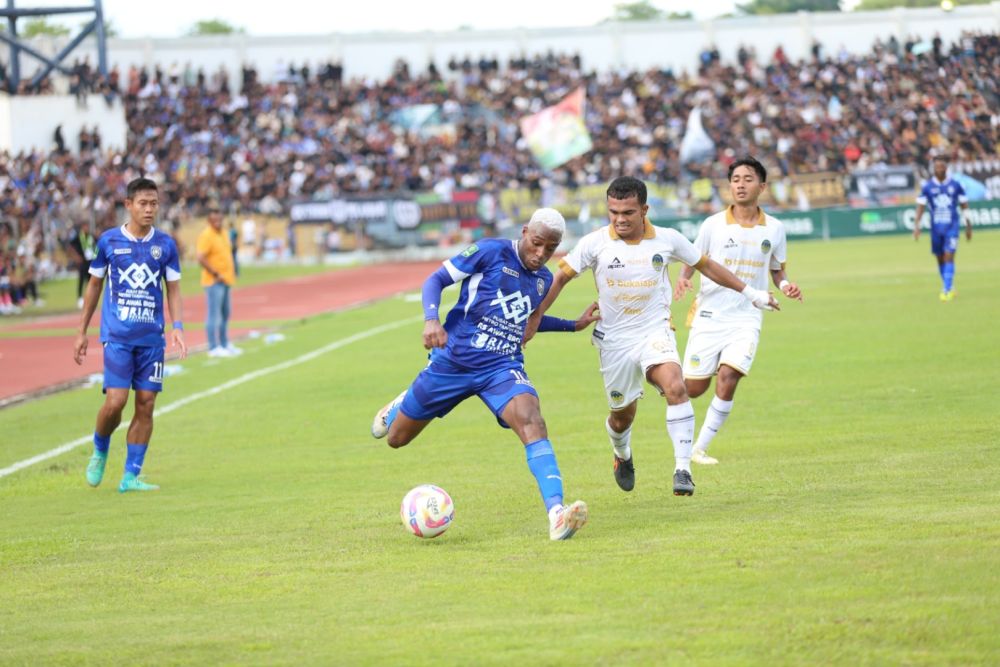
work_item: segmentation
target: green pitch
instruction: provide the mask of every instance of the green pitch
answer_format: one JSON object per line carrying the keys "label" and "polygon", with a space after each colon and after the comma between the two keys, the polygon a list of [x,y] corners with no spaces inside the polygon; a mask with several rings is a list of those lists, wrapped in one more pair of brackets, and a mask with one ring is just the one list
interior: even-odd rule
{"label": "green pitch", "polygon": [[[217,361],[196,355],[168,380],[160,408],[194,395],[202,397],[158,417],[145,473],[162,491],[121,496],[115,491],[124,457],[124,431],[115,434],[105,484],[90,490],[84,480],[89,444],[0,479],[0,664],[425,664],[984,665],[1000,663],[1000,438],[997,274],[1000,233],[982,233],[959,250],[955,301],[938,302],[939,283],[927,245],[900,237],[791,245],[789,270],[807,298],[766,316],[760,354],[713,449],[721,465],[694,469],[697,492],[691,499],[671,495],[672,449],[664,432],[663,400],[649,395],[642,401],[633,437],[638,487],[624,495],[613,481],[596,356],[586,334],[542,334],[527,347],[527,367],[539,391],[569,497],[589,503],[592,521],[570,542],[550,543],[543,508],[516,437],[499,429],[479,401],[469,401],[398,452],[367,435],[373,413],[407,384],[423,365],[418,303],[397,299],[288,327],[281,345],[252,341],[239,359]],[[90,433],[102,396],[96,386],[0,411],[0,469]],[[438,540],[421,541],[403,531],[397,509],[406,490],[425,481],[445,487],[456,503],[456,523]],[[593,296],[587,275],[570,286],[552,313],[575,317]],[[695,401],[699,424],[709,399]],[[680,323],[690,297],[675,310]]]}

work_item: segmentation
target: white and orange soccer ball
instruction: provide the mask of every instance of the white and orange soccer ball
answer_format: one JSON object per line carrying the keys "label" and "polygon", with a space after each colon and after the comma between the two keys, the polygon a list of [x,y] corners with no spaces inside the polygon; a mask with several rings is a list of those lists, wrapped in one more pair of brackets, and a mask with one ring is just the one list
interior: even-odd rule
{"label": "white and orange soccer ball", "polygon": [[454,519],[454,505],[448,493],[439,487],[429,484],[424,484],[411,489],[403,498],[400,509],[401,519],[405,527],[417,537],[426,538],[434,538],[446,531]]}

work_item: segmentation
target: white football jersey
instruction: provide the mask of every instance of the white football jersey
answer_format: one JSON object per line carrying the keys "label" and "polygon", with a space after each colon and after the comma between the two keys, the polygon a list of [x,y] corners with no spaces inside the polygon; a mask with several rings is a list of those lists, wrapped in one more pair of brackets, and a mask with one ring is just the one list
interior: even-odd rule
{"label": "white football jersey", "polygon": [[[782,268],[786,260],[786,236],[782,222],[760,210],[756,225],[745,227],[736,222],[731,207],[707,218],[701,225],[694,245],[710,258],[726,267],[745,283],[756,289],[769,291],[770,271]],[[711,327],[752,326],[759,329],[762,322],[762,312],[740,293],[722,286],[701,274],[699,292],[692,306],[690,321],[692,327]]]}
{"label": "white football jersey", "polygon": [[655,227],[645,220],[643,238],[632,243],[621,239],[610,224],[583,237],[569,254],[559,261],[559,268],[571,278],[589,268],[593,271],[598,294],[601,319],[595,326],[593,338],[600,347],[607,349],[630,346],[647,338],[650,333],[663,331],[669,328],[672,293],[667,267],[669,263],[678,261],[693,266],[701,261],[702,253],[675,229]]}

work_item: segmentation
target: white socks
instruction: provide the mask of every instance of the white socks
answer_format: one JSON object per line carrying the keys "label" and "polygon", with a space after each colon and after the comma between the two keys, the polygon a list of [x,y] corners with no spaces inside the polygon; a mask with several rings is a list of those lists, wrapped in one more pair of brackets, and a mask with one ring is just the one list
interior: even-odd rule
{"label": "white socks", "polygon": [[624,432],[619,433],[613,430],[608,420],[606,420],[606,429],[611,441],[615,454],[618,458],[626,461],[630,459],[632,455],[630,445],[630,437],[632,426],[631,424]]}
{"label": "white socks", "polygon": [[692,404],[690,400],[678,405],[667,405],[666,414],[666,425],[667,431],[673,443],[677,469],[690,472],[691,455],[695,429],[695,416]]}
{"label": "white socks", "polygon": [[714,396],[706,413],[705,421],[699,432],[697,441],[694,448],[703,452],[706,451],[710,443],[724,423],[731,412],[734,401],[730,400],[726,401]]}

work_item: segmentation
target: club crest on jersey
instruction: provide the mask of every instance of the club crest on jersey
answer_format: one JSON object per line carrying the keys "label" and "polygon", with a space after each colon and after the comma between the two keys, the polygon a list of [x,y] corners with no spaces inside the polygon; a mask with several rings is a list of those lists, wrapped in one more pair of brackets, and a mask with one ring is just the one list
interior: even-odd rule
{"label": "club crest on jersey", "polygon": [[663,257],[659,254],[654,254],[651,260],[653,269],[658,272],[662,270],[664,265]]}
{"label": "club crest on jersey", "polygon": [[613,404],[617,406],[622,404],[624,400],[624,396],[621,392],[616,390],[612,390],[609,395]]}
{"label": "club crest on jersey", "polygon": [[154,260],[159,260],[162,255],[162,248],[158,246],[152,246],[150,250],[151,255]]}
{"label": "club crest on jersey", "polygon": [[764,239],[761,243],[760,247],[762,252],[766,254],[771,250],[772,245],[769,239]]}
{"label": "club crest on jersey", "polygon": [[540,278],[538,278],[536,286],[539,297],[543,294],[545,286],[544,281]]}
{"label": "club crest on jersey", "polygon": [[460,254],[464,257],[469,257],[476,253],[479,249],[477,245],[473,244]]}

